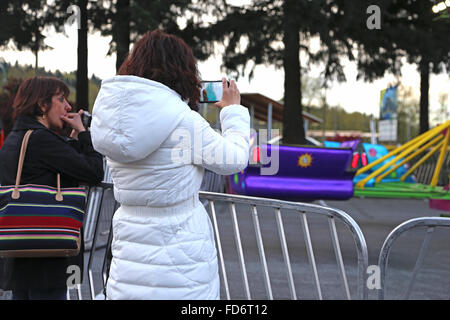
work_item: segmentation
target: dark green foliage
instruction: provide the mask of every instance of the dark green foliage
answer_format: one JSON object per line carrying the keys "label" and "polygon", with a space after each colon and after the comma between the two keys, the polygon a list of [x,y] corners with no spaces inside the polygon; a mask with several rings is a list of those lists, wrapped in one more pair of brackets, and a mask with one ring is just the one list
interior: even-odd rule
{"label": "dark green foliage", "polygon": [[[91,5],[89,12],[91,21],[94,28],[101,31],[102,35],[108,36],[112,36],[112,39],[109,53],[117,52],[117,57],[116,69],[118,69],[126,57],[130,48],[130,44],[148,31],[159,29],[169,33],[181,36],[193,49],[197,58],[202,59],[206,59],[209,55],[209,51],[206,55],[200,46],[204,45],[203,41],[206,37],[204,30],[198,27],[201,25],[201,15],[218,6],[215,1],[209,0],[201,0],[197,1],[187,0],[174,0],[170,1],[162,0],[119,0],[115,1],[107,0],[100,0]],[[185,28],[180,28],[178,19],[183,18],[186,24]]]}
{"label": "dark green foliage", "polygon": [[[252,78],[256,65],[270,65],[285,70],[285,93],[284,135],[287,142],[300,143],[304,141],[303,123],[301,119],[302,105],[302,90],[301,75],[306,73],[312,64],[323,64],[322,83],[325,88],[331,80],[345,81],[342,62],[344,57],[358,63],[358,78],[369,81],[382,77],[387,71],[399,75],[403,60],[417,64],[422,77],[420,106],[421,132],[428,127],[428,108],[429,74],[450,70],[450,42],[448,38],[450,25],[446,19],[440,19],[430,11],[435,1],[426,0],[253,0],[250,5],[237,7],[228,5],[225,0],[58,0],[49,5],[46,0],[1,0],[0,5],[0,46],[6,46],[11,40],[19,50],[30,49],[36,53],[44,48],[43,31],[52,25],[60,32],[70,15],[67,11],[68,6],[77,5],[88,10],[83,14],[84,24],[79,36],[86,36],[88,31],[100,30],[103,35],[112,37],[110,53],[117,53],[116,69],[120,66],[128,53],[131,43],[146,32],[156,28],[180,36],[192,47],[197,58],[203,60],[216,53],[223,55],[225,69],[232,77],[245,76],[245,71],[249,70],[248,76]],[[78,94],[85,96],[79,104],[86,105],[87,61],[87,48],[79,48],[79,84],[84,84],[84,89],[77,89]],[[366,25],[369,15],[366,11],[371,4],[381,8],[381,29],[369,30]],[[320,38],[320,49],[312,50],[310,40],[314,38]],[[307,57],[300,62],[300,51]]]}
{"label": "dark green foliage", "polygon": [[0,117],[1,127],[3,130],[6,137],[12,129],[14,121],[13,120],[13,111],[12,107],[14,98],[22,81],[23,80],[14,78],[8,81],[2,88],[0,92]]}
{"label": "dark green foliage", "polygon": [[[285,109],[290,110],[285,113],[284,127],[293,128],[283,133],[290,140],[296,140],[304,137],[301,126],[296,119],[301,111],[301,95],[292,91],[302,89],[298,79],[311,63],[321,63],[325,65],[323,72],[324,86],[329,80],[346,81],[341,62],[343,57],[357,61],[358,69],[358,79],[372,81],[383,76],[388,72],[399,75],[405,56],[408,62],[417,64],[421,72],[421,132],[428,129],[428,110],[429,72],[442,72],[445,66],[450,71],[449,59],[450,45],[448,38],[450,25],[441,19],[436,19],[431,9],[435,2],[428,0],[362,0],[358,1],[338,0],[300,0],[296,1],[282,0],[254,0],[251,5],[244,7],[228,7],[225,17],[217,22],[210,30],[211,41],[221,41],[225,44],[224,67],[238,76],[242,76],[247,66],[251,67],[249,74],[250,79],[256,65],[263,64],[283,68],[286,74],[285,85]],[[371,5],[377,5],[381,12],[381,29],[368,30],[367,22],[370,15],[366,9]],[[294,30],[299,32],[300,50],[309,57],[297,68],[297,46],[288,44],[286,34],[292,34]],[[321,48],[313,53],[308,40],[316,36],[320,38]]]}
{"label": "dark green foliage", "polygon": [[[17,63],[13,65],[4,62],[3,66],[7,73],[7,82],[0,86],[0,93],[1,101],[5,102],[5,96],[14,96],[9,93],[13,91],[14,95],[16,91],[7,88],[15,87],[12,84],[35,75],[42,76],[51,76],[56,77],[68,85],[71,93],[68,98],[69,103],[73,108],[74,110],[78,110],[76,99],[77,72],[73,71],[68,73],[57,70],[53,72],[48,71],[43,68],[39,68],[36,70],[33,66],[29,65],[22,66]],[[100,86],[102,80],[93,75],[89,80],[89,112],[91,110]],[[8,115],[12,106],[12,99],[9,103],[0,105],[0,118],[5,119]]]}
{"label": "dark green foliage", "polygon": [[450,43],[449,39],[450,25],[441,19],[436,19],[436,15],[432,11],[432,7],[436,2],[429,0],[391,0],[387,1],[363,1],[365,5],[376,4],[380,6],[382,15],[382,22],[381,29],[368,32],[354,32],[350,35],[358,42],[359,49],[358,62],[359,76],[369,81],[382,76],[388,71],[400,75],[401,59],[406,58],[409,63],[417,64],[421,77],[420,122],[420,132],[426,132],[429,128],[428,116],[429,112],[428,99],[430,73],[439,73],[445,70],[450,74]]}
{"label": "dark green foliage", "polygon": [[[254,0],[251,5],[244,7],[228,7],[226,16],[211,27],[212,40],[216,41],[220,40],[225,44],[224,61],[225,68],[239,76],[243,75],[247,65],[252,66],[249,75],[251,79],[255,67],[260,64],[271,65],[285,70],[285,82],[283,128],[284,140],[290,143],[298,144],[305,143],[302,116],[301,74],[306,71],[311,63],[321,63],[325,65],[323,72],[324,85],[330,80],[344,81],[345,77],[341,63],[341,57],[346,56],[352,61],[351,43],[347,33],[347,28],[354,28],[354,20],[360,19],[361,13],[359,6],[350,1],[308,0]],[[318,51],[312,51],[309,41],[314,37],[319,37],[322,45]],[[300,51],[306,53],[308,61],[300,62]]]}
{"label": "dark green foliage", "polygon": [[0,47],[6,47],[11,41],[18,50],[29,49],[36,55],[36,60],[35,67],[38,68],[38,52],[41,50],[52,49],[44,43],[44,37],[43,32],[51,18],[52,11],[48,5],[46,0],[2,0],[0,3]]}

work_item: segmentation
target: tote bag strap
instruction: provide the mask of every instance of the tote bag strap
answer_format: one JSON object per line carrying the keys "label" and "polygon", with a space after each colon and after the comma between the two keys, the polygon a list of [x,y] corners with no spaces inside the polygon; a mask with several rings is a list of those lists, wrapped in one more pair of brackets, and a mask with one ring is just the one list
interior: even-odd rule
{"label": "tote bag strap", "polygon": [[[13,199],[19,199],[20,197],[19,187],[21,178],[22,170],[26,152],[29,139],[31,134],[32,134],[33,130],[29,129],[24,135],[21,147],[19,158],[18,166],[17,170],[15,186],[11,196],[12,196]],[[61,191],[60,182],[60,173],[57,173],[57,192],[56,197],[55,197],[57,201],[62,201],[63,199]]]}

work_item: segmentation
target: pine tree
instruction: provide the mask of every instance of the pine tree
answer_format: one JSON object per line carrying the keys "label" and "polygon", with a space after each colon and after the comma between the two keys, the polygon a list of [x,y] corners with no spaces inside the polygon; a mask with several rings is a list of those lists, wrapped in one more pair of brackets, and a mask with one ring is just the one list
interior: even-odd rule
{"label": "pine tree", "polygon": [[[114,52],[117,54],[116,67],[117,71],[128,54],[130,48],[130,44],[148,31],[155,29],[159,29],[169,33],[181,36],[188,44],[193,45],[194,52],[199,54],[198,59],[206,58],[209,54],[204,54],[202,49],[198,49],[201,44],[193,39],[200,39],[197,32],[202,32],[197,29],[192,27],[194,20],[208,9],[217,6],[212,0],[201,0],[197,1],[187,0],[118,0],[114,1],[110,0],[101,0],[96,2],[95,6],[91,10],[92,19],[94,28],[101,31],[102,35],[107,36],[112,36],[112,40],[110,46],[109,54]],[[178,22],[181,17],[185,18],[187,26],[183,31]]]}
{"label": "pine tree", "polygon": [[[277,0],[273,1],[263,0],[254,0],[250,5],[243,7],[228,6],[226,16],[211,27],[211,40],[216,41],[221,40],[225,45],[224,60],[224,65],[227,70],[234,71],[237,76],[241,76],[248,65],[252,66],[248,76],[253,77],[254,68],[259,64],[271,65],[284,70],[285,75],[284,88],[283,135],[283,142],[290,144],[305,144],[305,136],[302,118],[302,105],[301,76],[311,63],[320,63],[324,65],[323,75],[325,87],[328,80],[335,79],[339,81],[344,81],[345,77],[341,63],[341,57],[346,56],[353,61],[350,39],[345,31],[361,13],[356,10],[357,6],[348,1],[330,0]],[[314,52],[309,44],[312,37],[318,37],[322,43],[319,51]],[[300,52],[304,53],[307,57],[306,61],[300,61]]]}
{"label": "pine tree", "polygon": [[381,9],[382,17],[381,29],[377,30],[368,30],[364,33],[358,32],[352,32],[351,37],[357,41],[359,46],[358,65],[360,76],[367,80],[372,80],[383,75],[387,70],[399,76],[402,63],[402,58],[406,58],[409,63],[417,64],[420,75],[420,134],[429,129],[429,78],[431,73],[439,73],[445,70],[450,74],[450,44],[448,37],[450,30],[450,25],[443,19],[436,19],[436,15],[432,11],[433,1],[427,0],[418,1],[412,0],[396,0],[380,1],[360,1],[365,5],[376,3]]}
{"label": "pine tree", "polygon": [[45,37],[43,33],[46,27],[50,12],[49,7],[46,0],[4,0],[0,2],[0,47],[7,47],[11,40],[16,49],[20,50],[27,49],[31,50],[35,55],[35,70],[38,71],[38,53],[42,50],[53,49],[44,43]]}

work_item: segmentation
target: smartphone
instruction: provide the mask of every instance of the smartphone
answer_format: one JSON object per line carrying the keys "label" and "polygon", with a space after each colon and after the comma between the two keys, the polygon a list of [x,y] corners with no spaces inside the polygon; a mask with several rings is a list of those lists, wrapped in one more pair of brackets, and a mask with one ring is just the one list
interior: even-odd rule
{"label": "smartphone", "polygon": [[216,80],[218,81],[201,81],[200,103],[214,103],[219,101],[222,99],[223,89],[222,81],[220,80]]}
{"label": "smartphone", "polygon": [[82,122],[85,128],[87,129],[91,126],[92,116],[89,112],[84,110],[84,111],[81,116]]}

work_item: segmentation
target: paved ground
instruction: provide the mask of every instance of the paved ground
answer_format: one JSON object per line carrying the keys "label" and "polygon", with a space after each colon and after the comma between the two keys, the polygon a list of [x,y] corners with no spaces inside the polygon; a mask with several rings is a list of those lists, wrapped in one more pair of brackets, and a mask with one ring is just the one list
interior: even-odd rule
{"label": "paved ground", "polygon": [[[343,210],[352,217],[362,230],[368,247],[369,265],[377,264],[380,250],[385,238],[400,223],[413,218],[427,216],[438,216],[441,212],[429,209],[425,200],[413,200],[356,198],[348,201],[327,201],[326,205]],[[411,299],[450,299],[450,266],[449,230],[437,230],[433,235],[423,267],[418,275],[411,295]],[[323,299],[345,299],[345,291],[340,278],[334,253],[327,219],[307,214]],[[313,275],[309,263],[300,218],[296,212],[282,211],[283,223],[286,235],[297,297],[301,299],[318,299],[313,280]],[[387,276],[386,299],[402,299],[407,289],[411,273],[425,234],[425,229],[418,229],[402,236],[392,250]],[[274,211],[258,207],[258,210],[274,299],[290,299],[290,292]],[[251,294],[251,299],[267,299],[267,297],[250,208],[245,206],[237,206],[240,232]],[[226,205],[218,203],[216,210],[231,298],[242,299],[246,298],[229,209]],[[98,295],[102,290],[101,272],[112,204],[105,201],[100,220],[97,241],[97,247],[92,262],[94,292]],[[355,246],[350,233],[342,223],[337,223],[337,228],[352,299],[357,297],[357,264]],[[90,298],[87,271],[81,289],[82,299]],[[373,290],[369,292],[369,299],[377,299],[377,291]],[[87,266],[90,252],[85,252],[85,263]],[[226,298],[223,282],[221,292],[223,300]],[[70,297],[77,298],[73,289]]]}

